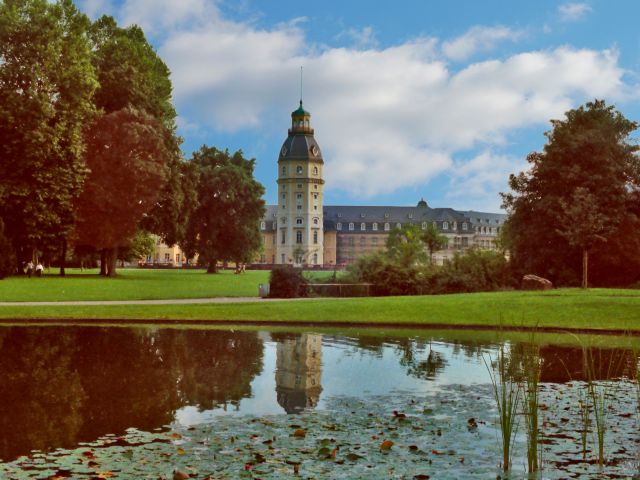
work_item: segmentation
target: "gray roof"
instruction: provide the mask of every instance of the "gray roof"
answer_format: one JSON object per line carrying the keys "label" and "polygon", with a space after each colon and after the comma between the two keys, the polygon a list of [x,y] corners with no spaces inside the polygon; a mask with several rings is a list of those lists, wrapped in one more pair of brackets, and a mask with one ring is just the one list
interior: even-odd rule
{"label": "gray roof", "polygon": [[469,211],[461,211],[461,213],[468,217],[473,225],[501,225],[505,222],[507,218],[507,214],[496,213],[492,213],[480,212],[471,210]]}
{"label": "gray roof", "polygon": [[[323,162],[322,155],[319,146],[312,134],[306,134],[298,133],[296,134],[290,133],[281,148],[278,161],[287,160],[314,160],[319,162]],[[315,147],[315,155],[313,149],[314,145]]]}

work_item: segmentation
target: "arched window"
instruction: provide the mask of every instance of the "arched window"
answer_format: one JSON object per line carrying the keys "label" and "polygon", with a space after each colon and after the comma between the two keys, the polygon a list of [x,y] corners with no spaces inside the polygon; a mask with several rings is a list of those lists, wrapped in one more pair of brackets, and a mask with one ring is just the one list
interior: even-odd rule
{"label": "arched window", "polygon": [[316,253],[314,253],[313,258],[313,264],[316,265],[318,264],[318,254]]}
{"label": "arched window", "polygon": [[296,168],[296,173],[299,175],[303,173],[303,169],[302,166],[298,165]]}
{"label": "arched window", "polygon": [[318,171],[318,167],[314,167],[313,169],[313,173],[314,175],[318,175],[319,169]]}
{"label": "arched window", "polygon": [[366,231],[366,225],[365,223],[361,223],[360,226],[360,230],[362,231]]}
{"label": "arched window", "polygon": [[349,230],[352,231],[354,230],[355,226],[353,222],[352,222],[350,223],[349,224]]}
{"label": "arched window", "polygon": [[443,230],[447,230],[448,228],[448,222],[444,221],[446,222],[443,222],[443,227],[442,225]]}
{"label": "arched window", "polygon": [[302,231],[297,231],[296,234],[296,242],[297,244],[301,244],[302,242]]}
{"label": "arched window", "polygon": [[338,222],[336,225],[337,230],[341,230],[342,228],[342,223]]}
{"label": "arched window", "polygon": [[385,223],[384,225],[384,229],[385,231],[389,231],[390,229],[390,225],[389,223]]}
{"label": "arched window", "polygon": [[313,223],[314,225],[318,225],[319,221],[320,220],[316,217],[313,218]]}
{"label": "arched window", "polygon": [[316,230],[314,230],[313,235],[313,242],[314,244],[318,244],[318,231]]}
{"label": "arched window", "polygon": [[377,223],[373,223],[372,225],[372,229],[373,231],[377,231],[378,229],[378,225]]}

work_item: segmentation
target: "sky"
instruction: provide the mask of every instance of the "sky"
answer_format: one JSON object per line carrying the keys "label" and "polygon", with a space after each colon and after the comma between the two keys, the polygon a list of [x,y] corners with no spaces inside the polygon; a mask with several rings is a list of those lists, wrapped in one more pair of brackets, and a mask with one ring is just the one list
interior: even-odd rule
{"label": "sky", "polygon": [[526,154],[543,148],[551,119],[561,119],[565,112],[595,98],[607,100],[631,120],[640,120],[640,2],[633,0],[548,1],[404,0],[372,2],[368,0],[305,2],[296,0],[77,0],[78,6],[93,19],[105,14],[114,16],[120,25],[139,24],[170,70],[185,158],[203,144],[233,151],[241,148],[247,158],[256,158],[256,178],[265,185],[267,204],[277,203],[277,158],[302,92],[299,67],[303,67],[302,96],[325,161],[325,205],[414,205],[423,197],[431,207],[450,207],[462,210],[501,211],[499,192],[508,191],[508,175],[527,169]]}

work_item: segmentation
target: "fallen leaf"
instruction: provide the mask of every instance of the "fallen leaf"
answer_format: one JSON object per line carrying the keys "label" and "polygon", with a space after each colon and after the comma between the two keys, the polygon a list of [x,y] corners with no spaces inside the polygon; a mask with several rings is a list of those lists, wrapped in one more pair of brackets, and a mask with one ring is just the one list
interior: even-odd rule
{"label": "fallen leaf", "polygon": [[386,440],[381,443],[380,448],[382,450],[390,450],[394,444],[394,442],[390,440]]}

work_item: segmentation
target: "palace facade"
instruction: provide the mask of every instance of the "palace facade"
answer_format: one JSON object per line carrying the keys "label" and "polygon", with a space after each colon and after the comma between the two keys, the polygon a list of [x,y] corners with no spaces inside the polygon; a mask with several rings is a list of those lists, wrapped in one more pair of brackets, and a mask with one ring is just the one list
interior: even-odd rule
{"label": "palace facade", "polygon": [[[413,207],[389,206],[350,206],[324,205],[323,157],[311,126],[311,114],[303,108],[302,99],[298,109],[291,113],[291,126],[279,153],[277,164],[278,205],[267,205],[265,215],[260,224],[264,248],[255,262],[262,265],[287,264],[299,265],[315,268],[330,268],[349,265],[359,256],[384,249],[390,231],[408,224],[417,225],[424,229],[431,223],[449,240],[446,248],[434,253],[434,259],[438,264],[469,248],[494,249],[496,238],[506,219],[505,214],[455,210],[451,208],[431,208],[423,198]],[[178,247],[171,247],[158,243],[154,257],[147,258],[147,262],[180,265],[186,260]]]}

